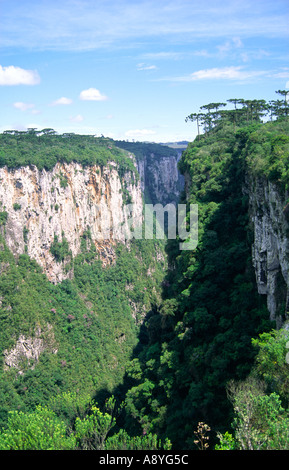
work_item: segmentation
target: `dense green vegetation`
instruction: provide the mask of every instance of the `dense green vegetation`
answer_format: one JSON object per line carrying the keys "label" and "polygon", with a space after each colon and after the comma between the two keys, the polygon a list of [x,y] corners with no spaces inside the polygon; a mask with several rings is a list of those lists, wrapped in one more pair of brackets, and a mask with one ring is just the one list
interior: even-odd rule
{"label": "dense green vegetation", "polygon": [[[149,450],[170,449],[171,445],[167,438],[163,443],[154,435],[130,436],[125,430],[119,429],[112,434],[111,432],[116,426],[116,417],[118,412],[113,396],[108,399],[103,410],[99,409],[95,403],[89,401],[89,396],[80,400],[78,395],[74,393],[65,393],[58,397],[57,415],[53,409],[53,401],[49,407],[37,405],[34,411],[27,413],[19,411],[10,411],[6,429],[0,432],[0,450]],[[62,417],[58,416],[61,410]]]}
{"label": "dense green vegetation", "polygon": [[[32,359],[5,370],[1,366],[0,393],[0,425],[5,426],[9,411],[34,412],[36,406],[46,406],[49,401],[60,394],[73,390],[79,398],[85,395],[103,400],[118,386],[122,385],[124,373],[132,351],[136,345],[139,326],[144,312],[149,311],[160,298],[160,287],[165,269],[165,258],[156,266],[155,257],[163,252],[163,242],[151,240],[144,244],[142,240],[131,241],[130,251],[121,244],[117,247],[117,262],[104,270],[97,254],[94,245],[90,243],[89,232],[83,236],[82,253],[73,260],[74,278],[55,285],[48,281],[38,265],[26,255],[22,255],[16,260],[7,247],[2,236],[0,242],[0,323],[0,342],[2,351],[11,351],[21,334],[26,338],[42,338],[46,349],[41,353],[38,361]],[[61,259],[61,251],[55,240],[56,255]],[[154,272],[150,275],[146,275],[149,268]],[[40,329],[40,336],[36,334]]]}
{"label": "dense green vegetation", "polygon": [[34,165],[39,169],[51,170],[57,162],[64,163],[77,162],[83,165],[96,165],[103,166],[112,161],[117,162],[119,172],[122,173],[129,170],[135,172],[135,168],[132,159],[121,149],[116,147],[111,139],[103,137],[97,138],[91,135],[64,134],[59,135],[51,129],[45,129],[41,131],[34,129],[30,129],[26,132],[12,131],[4,131],[0,136],[0,166],[6,166],[9,168],[14,168],[27,165]]}
{"label": "dense green vegetation", "polygon": [[[167,240],[166,247],[169,270],[163,254],[163,242],[156,240],[131,240],[130,249],[120,244],[117,248],[116,263],[104,269],[87,232],[83,236],[81,254],[72,260],[66,240],[54,240],[50,250],[59,263],[69,256],[74,277],[56,285],[50,284],[37,264],[24,253],[16,260],[0,236],[0,342],[2,352],[11,351],[19,337],[41,338],[47,346],[38,359],[19,363],[16,368],[2,368],[0,374],[0,449],[214,449],[219,450],[246,449],[287,449],[289,440],[289,358],[287,363],[289,334],[287,329],[276,330],[269,318],[265,297],[258,295],[251,257],[252,232],[248,214],[248,197],[242,190],[246,174],[258,175],[275,182],[284,194],[289,189],[289,128],[287,95],[279,90],[284,99],[270,102],[231,99],[233,110],[224,111],[225,103],[213,103],[203,106],[200,113],[190,115],[186,120],[197,121],[199,133],[183,154],[178,168],[188,175],[190,183],[179,202],[199,205],[199,242],[195,251],[179,251],[179,240]],[[57,136],[49,129],[39,134],[33,129],[24,135],[9,131],[1,135],[1,164],[11,167],[31,163],[41,168],[51,168],[57,160],[104,164],[111,160],[117,161],[119,169],[130,168],[131,159],[118,146],[129,152],[128,143],[114,145],[111,140],[69,135]],[[0,234],[4,229],[8,214],[4,211],[0,213]],[[138,158],[142,158],[141,144],[135,143],[140,147]],[[269,122],[262,122],[266,113]]]}
{"label": "dense green vegetation", "polygon": [[[0,214],[0,281],[0,338],[1,350],[7,357],[21,336],[24,341],[43,341],[44,349],[37,360],[34,356],[29,360],[16,357],[14,367],[0,367],[0,426],[12,430],[22,422],[23,433],[27,423],[47,419],[59,423],[60,434],[67,436],[78,415],[78,411],[70,409],[70,422],[64,425],[61,420],[66,417],[64,394],[73,390],[75,403],[81,402],[88,414],[95,398],[103,406],[105,399],[118,387],[117,400],[121,400],[120,392],[123,388],[123,378],[134,347],[137,345],[137,338],[144,315],[160,302],[162,281],[166,270],[166,265],[163,240],[132,240],[129,249],[121,244],[115,246],[117,262],[104,269],[92,242],[89,230],[84,231],[81,243],[81,254],[73,259],[66,239],[55,237],[50,249],[57,263],[64,263],[73,273],[73,278],[56,285],[50,283],[37,264],[25,254],[16,259],[6,245],[4,236],[8,213],[3,210]],[[103,138],[97,139],[91,136],[57,135],[51,130],[37,132],[33,129],[23,133],[8,131],[1,135],[1,164],[12,168],[23,165],[35,165],[40,169],[51,169],[57,161],[64,162],[76,161],[84,165],[104,165],[112,161],[116,162],[120,178],[126,170],[136,169],[126,151],[115,147],[111,140]],[[132,448],[150,446],[155,449],[159,445],[156,437],[144,435],[134,440],[123,430],[120,438],[123,446]],[[40,449],[42,445],[62,448],[81,445],[69,439],[57,444],[49,441],[36,444],[39,429],[33,425],[36,441],[30,440],[30,446]],[[23,227],[23,237],[27,240],[27,228]],[[64,187],[67,183],[64,178],[60,182]],[[27,445],[23,442],[17,448],[23,448]],[[115,447],[118,438],[114,437],[115,444],[109,444]],[[15,204],[14,210],[20,210]]]}
{"label": "dense green vegetation", "polygon": [[[133,362],[129,373],[134,383],[126,395],[127,413],[135,419],[128,422],[131,427],[136,418],[146,430],[170,438],[174,448],[196,448],[195,433],[199,422],[209,424],[213,445],[217,434],[231,430],[234,414],[238,406],[232,404],[227,395],[227,384],[233,380],[237,382],[246,380],[255,366],[256,350],[252,343],[252,338],[257,341],[258,336],[269,332],[275,325],[270,322],[265,299],[257,293],[251,257],[252,234],[248,214],[248,200],[242,189],[247,172],[260,175],[276,182],[282,191],[288,188],[288,146],[289,124],[286,112],[280,115],[278,120],[262,123],[259,113],[249,116],[247,105],[239,115],[238,126],[231,112],[208,120],[211,129],[206,128],[204,134],[197,137],[183,154],[179,168],[190,176],[190,186],[182,202],[198,204],[199,212],[199,244],[194,252],[179,252],[178,241],[168,240],[167,249],[170,267],[164,286],[162,306],[146,321],[146,340],[140,353]],[[271,420],[283,419],[278,390],[258,402],[259,422],[266,403],[274,408],[273,414],[262,430],[263,435],[269,427],[272,435]],[[283,372],[282,380],[288,381],[289,367],[285,362],[284,347],[279,362]],[[267,357],[271,368],[275,368],[271,356]],[[268,433],[269,447],[275,446]]]}
{"label": "dense green vegetation", "polygon": [[284,359],[288,350],[287,344],[289,339],[288,331],[284,329],[261,334],[259,338],[252,340],[252,344],[258,351],[254,364],[249,376],[242,382],[231,381],[227,385],[228,398],[232,405],[234,412],[231,429],[222,434],[218,434],[219,442],[215,447],[219,450],[289,450],[289,437],[288,433],[289,425],[289,404],[288,399],[289,361]]}

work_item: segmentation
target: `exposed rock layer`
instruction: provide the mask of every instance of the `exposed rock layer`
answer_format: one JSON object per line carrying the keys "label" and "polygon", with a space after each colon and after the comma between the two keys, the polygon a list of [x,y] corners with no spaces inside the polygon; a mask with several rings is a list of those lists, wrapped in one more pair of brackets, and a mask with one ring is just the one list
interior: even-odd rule
{"label": "exposed rock layer", "polygon": [[283,194],[278,186],[264,178],[256,178],[250,177],[246,189],[249,197],[250,215],[253,226],[254,240],[252,247],[253,263],[255,270],[258,289],[259,293],[267,296],[267,304],[271,320],[276,321],[276,327],[282,326],[289,308],[289,222],[289,208],[286,202],[288,199],[288,194]]}
{"label": "exposed rock layer", "polygon": [[81,238],[85,231],[90,230],[91,239],[104,263],[112,261],[114,257],[113,244],[117,241],[125,242],[125,235],[129,229],[129,214],[124,210],[127,194],[130,198],[130,203],[134,205],[134,215],[136,223],[141,223],[143,205],[140,183],[135,180],[133,173],[128,173],[121,179],[113,162],[106,167],[98,167],[94,166],[84,167],[77,163],[63,164],[58,163],[52,171],[39,170],[35,167],[23,167],[13,170],[9,170],[5,167],[0,169],[0,211],[6,211],[8,216],[5,228],[5,237],[7,245],[16,256],[25,252],[39,263],[48,277],[53,282],[59,282],[70,274],[65,273],[64,263],[56,261],[50,250],[55,234],[60,242],[66,238],[72,258],[80,252]]}

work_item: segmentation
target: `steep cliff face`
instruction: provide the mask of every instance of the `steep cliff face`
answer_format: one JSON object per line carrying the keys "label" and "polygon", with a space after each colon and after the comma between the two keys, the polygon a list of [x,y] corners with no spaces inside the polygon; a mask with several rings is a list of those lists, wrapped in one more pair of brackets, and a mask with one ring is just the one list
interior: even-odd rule
{"label": "steep cliff face", "polygon": [[265,178],[258,177],[253,179],[252,175],[247,182],[247,192],[249,196],[249,203],[250,217],[253,225],[254,239],[252,247],[252,257],[255,270],[258,289],[259,293],[267,296],[267,304],[271,320],[276,321],[276,327],[282,326],[289,308],[289,240],[288,236],[289,230],[289,209],[286,203],[288,200],[288,194],[282,194],[277,185]]}
{"label": "steep cliff face", "polygon": [[177,203],[181,191],[183,187],[183,177],[178,170],[178,162],[182,152],[177,152],[177,154],[172,153],[170,156],[163,156],[160,158],[155,158],[154,154],[145,155],[142,160],[138,160],[137,165],[141,181],[142,190],[149,198],[153,204],[161,203],[159,204]]}
{"label": "steep cliff face", "polygon": [[[128,195],[130,203],[135,205],[134,219],[135,223],[141,223],[142,213],[142,196],[140,184],[136,179],[132,172],[127,172],[121,179],[113,162],[104,167],[92,166],[84,167],[75,162],[67,164],[57,163],[52,171],[39,170],[35,167],[26,166],[11,171],[6,167],[0,168],[0,211],[7,213],[7,219],[4,230],[7,245],[16,256],[26,252],[29,256],[37,261],[52,282],[58,282],[71,275],[73,271],[67,261],[72,259],[80,252],[82,236],[89,230],[91,242],[95,244],[98,253],[104,264],[111,262],[114,258],[114,245],[116,241],[125,242],[127,230],[129,230],[129,215],[124,209]],[[53,243],[63,248],[65,243],[66,249],[63,259],[57,259],[51,251]]]}
{"label": "steep cliff face", "polygon": [[159,204],[165,205],[170,203],[177,204],[179,199],[180,194],[184,186],[184,178],[178,169],[178,163],[185,147],[180,149],[176,149],[167,145],[150,143],[136,142],[116,141],[115,144],[119,147],[135,155],[138,172],[140,176],[142,192],[144,193],[146,203]]}

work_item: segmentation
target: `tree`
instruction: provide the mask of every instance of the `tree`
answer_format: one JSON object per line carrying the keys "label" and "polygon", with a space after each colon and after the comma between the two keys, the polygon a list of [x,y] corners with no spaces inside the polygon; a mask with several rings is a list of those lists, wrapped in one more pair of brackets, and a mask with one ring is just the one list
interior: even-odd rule
{"label": "tree", "polygon": [[233,103],[234,104],[234,108],[237,109],[237,104],[241,103],[240,102],[240,99],[233,98],[235,99],[230,99],[226,100],[230,103]]}
{"label": "tree", "polygon": [[27,134],[32,135],[36,135],[37,133],[37,128],[27,128]]}
{"label": "tree", "polygon": [[277,90],[276,93],[284,97],[282,108],[283,114],[286,116],[288,116],[288,111],[289,107],[288,104],[288,100],[287,95],[289,95],[289,90]]}
{"label": "tree", "polygon": [[108,401],[107,406],[108,413],[106,410],[103,414],[95,404],[91,408],[91,413],[83,419],[77,417],[75,423],[75,429],[76,437],[79,443],[80,448],[87,450],[103,450],[105,447],[104,443],[110,430],[116,425],[116,421],[112,414],[112,410],[115,404],[115,400],[112,396]]}
{"label": "tree", "polygon": [[268,395],[265,394],[265,385],[253,377],[249,377],[241,383],[230,382],[228,389],[228,394],[233,406],[235,414],[233,425],[235,432],[235,446],[241,450],[284,450],[289,448],[289,417],[288,412],[282,406],[280,397],[274,392]]}
{"label": "tree", "polygon": [[55,233],[54,235],[54,239],[51,245],[50,250],[50,251],[58,263],[59,262],[63,262],[65,258],[71,254],[69,247],[68,241],[64,237],[61,242],[58,241],[58,237]]}
{"label": "tree", "polygon": [[140,436],[129,436],[127,432],[122,428],[118,433],[108,438],[105,443],[105,450],[160,450],[158,449],[171,450],[171,445],[170,440],[166,439],[163,445],[156,435],[151,433]]}
{"label": "tree", "polygon": [[240,103],[240,99],[235,98],[233,99],[228,99],[227,101],[234,104],[234,110],[229,112],[233,117],[234,131],[235,133],[236,128],[237,118],[239,109],[238,111],[237,107],[238,106],[236,105]]}
{"label": "tree", "polygon": [[[0,450],[73,450],[77,449],[88,450],[156,450],[161,449],[168,450],[172,447],[170,441],[166,438],[162,444],[156,434],[145,434],[131,437],[122,427],[115,435],[107,436],[116,424],[116,413],[114,396],[107,399],[105,410],[101,411],[96,404],[92,404],[86,415],[81,417],[77,416],[74,422],[71,421],[72,413],[68,419],[61,418],[53,411],[47,407],[37,406],[34,412],[10,411],[7,425],[0,433]],[[68,394],[69,408],[69,414],[73,411],[71,400],[73,396]],[[82,410],[75,410],[82,415],[86,400],[81,405]],[[55,398],[62,400],[64,394]],[[55,401],[54,406],[58,404]]]}
{"label": "tree", "polygon": [[[217,120],[219,116],[219,112],[218,111],[220,107],[222,107],[226,106],[226,103],[209,103],[209,104],[201,106],[202,107],[199,109],[203,109],[207,111],[203,116],[203,121],[205,124],[207,131],[210,131],[212,128],[212,124]],[[216,110],[213,113],[212,110]]]}
{"label": "tree", "polygon": [[193,113],[186,117],[185,121],[187,122],[189,120],[193,122],[196,121],[197,123],[198,137],[198,141],[200,137],[200,129],[201,119],[202,119],[204,115],[201,113]]}
{"label": "tree", "polygon": [[105,410],[101,411],[96,405],[91,406],[91,411],[84,419],[76,418],[75,425],[75,433],[77,440],[77,446],[82,449],[89,450],[152,450],[163,449],[168,450],[172,447],[169,440],[165,439],[163,443],[159,440],[156,434],[145,433],[141,436],[135,436],[131,437],[122,427],[116,434],[109,436],[110,431],[116,426],[116,418],[122,407],[117,410],[114,397],[110,397],[106,403]]}
{"label": "tree", "polygon": [[251,344],[258,349],[258,351],[255,362],[255,369],[257,373],[268,386],[270,391],[276,392],[288,405],[289,401],[289,368],[288,364],[285,360],[287,350],[286,349],[286,345],[289,339],[289,336],[286,329],[281,329],[277,331],[275,329],[268,333],[262,333],[257,339],[253,339]]}
{"label": "tree", "polygon": [[58,133],[52,128],[44,128],[46,129],[41,129],[43,130],[39,131],[40,135],[42,133],[44,135],[55,135]]}
{"label": "tree", "polygon": [[36,411],[29,413],[25,413],[21,411],[10,411],[7,425],[7,429],[2,430],[0,434],[0,450],[71,450],[75,448],[76,440],[74,436],[68,434],[65,424],[58,418],[54,412],[45,407],[37,406]]}
{"label": "tree", "polygon": [[252,119],[258,122],[259,121],[261,120],[262,116],[263,116],[267,113],[268,109],[268,106],[265,100],[253,100],[252,105]]}

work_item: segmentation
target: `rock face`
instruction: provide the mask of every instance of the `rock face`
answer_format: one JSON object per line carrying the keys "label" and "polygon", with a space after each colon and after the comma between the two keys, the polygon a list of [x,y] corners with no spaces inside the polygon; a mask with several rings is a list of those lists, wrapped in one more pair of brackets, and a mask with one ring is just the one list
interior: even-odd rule
{"label": "rock face", "polygon": [[20,335],[14,347],[10,350],[3,351],[4,359],[4,371],[12,367],[18,370],[20,375],[28,368],[33,369],[38,361],[40,356],[43,351],[47,350],[55,354],[57,353],[57,349],[55,346],[55,341],[52,328],[48,323],[47,330],[44,335],[40,328],[37,328],[33,337],[25,337],[24,335]]}
{"label": "rock face", "polygon": [[258,289],[259,293],[267,296],[267,304],[271,320],[276,321],[276,328],[281,327],[286,317],[289,307],[289,216],[288,194],[282,194],[277,185],[265,179],[250,177],[248,182],[246,191],[249,196],[250,217],[253,225],[254,239],[252,248],[253,262],[255,270]]}
{"label": "rock face", "polygon": [[37,261],[52,282],[59,282],[73,273],[66,272],[64,262],[57,260],[51,252],[51,246],[54,241],[60,243],[66,240],[71,257],[75,257],[80,252],[81,238],[88,229],[91,237],[91,242],[95,244],[98,253],[104,264],[111,262],[114,258],[114,251],[113,247],[116,241],[126,242],[126,234],[130,229],[130,216],[124,208],[129,196],[129,202],[134,206],[134,220],[135,224],[141,224],[143,207],[140,183],[136,179],[134,174],[130,172],[120,178],[115,163],[111,162],[105,167],[94,166],[84,167],[77,163],[62,164],[58,163],[52,171],[39,170],[35,167],[23,167],[10,171],[6,167],[0,168],[0,212],[7,212],[7,219],[4,230],[7,245],[16,256],[26,252],[29,256]]}
{"label": "rock face", "polygon": [[116,145],[131,154],[135,155],[138,172],[140,176],[142,192],[145,195],[145,203],[166,205],[167,204],[177,204],[179,199],[180,194],[184,187],[184,178],[178,169],[178,162],[187,145],[186,143],[178,147],[171,144],[158,144],[142,142],[115,141]]}
{"label": "rock face", "polygon": [[144,194],[149,196],[149,198],[152,204],[160,204],[164,205],[172,203],[177,204],[180,193],[183,188],[183,177],[178,170],[178,162],[182,152],[178,152],[177,156],[173,155],[169,156],[163,156],[155,159],[153,154],[144,155],[143,159],[137,161],[137,166],[141,181],[141,187]]}

